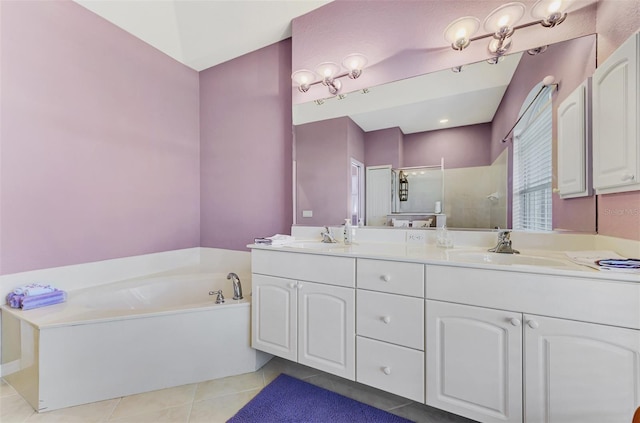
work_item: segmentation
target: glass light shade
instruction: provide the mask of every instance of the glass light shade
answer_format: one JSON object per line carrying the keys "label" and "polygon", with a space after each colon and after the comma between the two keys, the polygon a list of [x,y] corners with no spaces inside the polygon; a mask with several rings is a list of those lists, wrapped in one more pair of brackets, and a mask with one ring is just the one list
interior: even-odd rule
{"label": "glass light shade", "polygon": [[367,63],[367,60],[365,56],[361,54],[354,53],[347,56],[343,60],[342,64],[349,72],[349,78],[354,79],[358,78],[361,74],[364,67]]}
{"label": "glass light shade", "polygon": [[303,69],[297,71],[293,73],[291,77],[294,82],[298,85],[298,89],[302,92],[308,91],[309,87],[315,80],[315,74],[309,70]]}
{"label": "glass light shade", "polygon": [[448,25],[444,32],[444,37],[446,41],[450,43],[455,50],[461,50],[465,48],[469,45],[470,39],[478,30],[480,25],[479,19],[471,16],[467,16],[455,20]]}
{"label": "glass light shade", "polygon": [[366,57],[361,54],[355,53],[349,55],[344,58],[342,64],[346,69],[350,70],[362,70],[367,63]]}
{"label": "glass light shade", "polygon": [[494,54],[498,56],[502,56],[507,53],[510,49],[512,44],[512,37],[506,37],[498,39],[494,38],[489,42],[488,49],[492,54]]}
{"label": "glass light shade", "polygon": [[340,66],[335,63],[331,62],[325,62],[317,65],[316,71],[323,79],[323,81],[330,81],[338,74],[340,70]]}
{"label": "glass light shade", "polygon": [[525,5],[519,2],[511,2],[503,5],[493,10],[486,18],[483,25],[485,31],[493,33],[507,33],[523,18],[525,11]]}
{"label": "glass light shade", "polygon": [[563,22],[566,17],[566,11],[570,5],[572,0],[540,0],[536,2],[531,10],[531,16],[536,19],[542,20],[543,26],[552,27]]}
{"label": "glass light shade", "polygon": [[531,10],[531,16],[538,19],[545,19],[552,15],[556,13],[562,14],[567,10],[571,2],[572,1],[566,0],[540,0],[535,3]]}

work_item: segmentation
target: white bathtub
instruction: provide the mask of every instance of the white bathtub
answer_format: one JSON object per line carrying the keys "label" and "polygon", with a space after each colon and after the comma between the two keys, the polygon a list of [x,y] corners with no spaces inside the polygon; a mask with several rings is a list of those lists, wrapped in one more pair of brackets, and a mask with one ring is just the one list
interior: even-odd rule
{"label": "white bathtub", "polygon": [[[232,284],[223,273],[176,273],[166,275],[133,279],[70,292],[66,303],[25,311],[2,307],[2,366],[15,369],[4,377],[37,411],[45,411],[143,392],[256,371],[271,357],[250,348],[250,299],[251,285],[247,274],[242,280],[245,300],[232,301]],[[215,304],[215,296],[208,293],[222,288],[226,299],[225,304]]]}

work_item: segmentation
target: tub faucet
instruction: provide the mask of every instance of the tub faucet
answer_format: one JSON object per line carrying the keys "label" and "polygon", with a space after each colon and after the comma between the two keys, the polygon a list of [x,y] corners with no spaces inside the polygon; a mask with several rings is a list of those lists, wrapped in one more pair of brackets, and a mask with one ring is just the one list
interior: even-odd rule
{"label": "tub faucet", "polygon": [[490,252],[512,254],[519,254],[519,251],[512,248],[512,242],[510,236],[511,231],[507,230],[499,230],[498,235],[498,241],[497,246],[488,250]]}
{"label": "tub faucet", "polygon": [[215,303],[218,304],[224,303],[225,301],[224,296],[222,290],[217,290],[219,291],[211,291],[210,290],[209,295],[216,295],[216,299]]}
{"label": "tub faucet", "polygon": [[232,280],[233,286],[233,290],[234,294],[233,299],[235,300],[239,300],[243,299],[241,282],[240,279],[237,274],[233,273],[229,273],[227,276],[227,280]]}
{"label": "tub faucet", "polygon": [[324,226],[325,231],[321,232],[322,240],[323,243],[337,243],[337,241],[333,236],[328,226]]}

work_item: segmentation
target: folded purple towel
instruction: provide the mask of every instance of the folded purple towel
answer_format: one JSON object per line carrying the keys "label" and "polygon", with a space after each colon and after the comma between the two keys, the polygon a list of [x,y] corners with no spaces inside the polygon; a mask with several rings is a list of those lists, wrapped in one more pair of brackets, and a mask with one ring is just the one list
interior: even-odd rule
{"label": "folded purple towel", "polygon": [[61,303],[67,300],[67,292],[60,290],[55,290],[55,291],[38,295],[28,296],[13,293],[8,294],[6,299],[9,306],[13,308],[22,308],[23,310],[27,310],[46,306]]}
{"label": "folded purple towel", "polygon": [[57,290],[52,292],[34,296],[27,296],[22,299],[21,307],[23,310],[27,310],[56,304],[66,301],[67,295],[66,291]]}
{"label": "folded purple towel", "polygon": [[17,288],[12,291],[18,295],[30,296],[35,295],[40,295],[46,293],[52,292],[56,290],[55,288],[48,284],[46,285],[38,283],[33,283]]}
{"label": "folded purple towel", "polygon": [[7,295],[6,299],[6,303],[12,308],[20,308],[21,306],[22,300],[24,297],[24,295],[12,292]]}

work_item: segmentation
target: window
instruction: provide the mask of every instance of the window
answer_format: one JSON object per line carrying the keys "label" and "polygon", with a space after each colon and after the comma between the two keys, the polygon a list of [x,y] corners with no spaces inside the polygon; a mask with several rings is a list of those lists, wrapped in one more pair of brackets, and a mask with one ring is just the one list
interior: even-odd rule
{"label": "window", "polygon": [[540,83],[529,94],[523,106],[532,104],[514,131],[513,151],[513,229],[533,231],[552,231],[552,223],[552,106],[551,96],[553,91],[553,87],[543,87]]}

